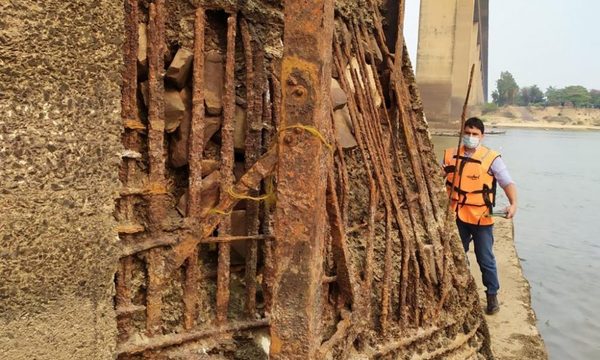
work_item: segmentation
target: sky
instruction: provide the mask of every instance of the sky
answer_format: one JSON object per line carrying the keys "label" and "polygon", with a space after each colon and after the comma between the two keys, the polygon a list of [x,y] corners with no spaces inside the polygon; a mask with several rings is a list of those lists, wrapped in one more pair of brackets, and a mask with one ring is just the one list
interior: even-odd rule
{"label": "sky", "polygon": [[[489,53],[489,92],[496,88],[496,82],[502,71],[510,71],[520,87],[538,85],[543,91],[551,86],[560,88],[571,85],[581,85],[589,89],[600,89],[600,0],[490,0]],[[416,52],[418,40],[418,24],[420,0],[406,0],[405,21],[405,35],[411,59],[416,66]]]}

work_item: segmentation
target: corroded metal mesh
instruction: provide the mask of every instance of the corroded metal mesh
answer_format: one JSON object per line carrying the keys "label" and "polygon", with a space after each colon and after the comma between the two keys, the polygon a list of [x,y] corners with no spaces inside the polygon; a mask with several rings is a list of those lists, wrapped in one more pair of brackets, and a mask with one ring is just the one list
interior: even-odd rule
{"label": "corroded metal mesh", "polygon": [[480,311],[474,284],[464,264],[464,255],[445,210],[442,185],[401,32],[393,45],[386,37],[380,3],[369,1],[344,1],[315,6],[292,4],[286,8],[278,1],[251,1],[235,4],[225,1],[125,1],[126,14],[122,103],[124,157],[120,173],[123,186],[117,204],[118,229],[123,249],[116,281],[115,307],[118,318],[120,358],[266,358],[265,349],[275,358],[402,358],[416,353],[422,358],[490,358],[489,336]]}

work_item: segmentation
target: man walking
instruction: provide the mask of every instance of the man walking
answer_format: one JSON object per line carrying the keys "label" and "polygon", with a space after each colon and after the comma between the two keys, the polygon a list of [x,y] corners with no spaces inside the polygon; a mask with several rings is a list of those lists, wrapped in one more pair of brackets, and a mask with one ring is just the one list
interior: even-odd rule
{"label": "man walking", "polygon": [[481,145],[484,135],[484,124],[479,118],[473,117],[465,121],[462,144],[457,155],[457,148],[447,149],[444,153],[443,167],[446,175],[446,186],[449,194],[452,194],[450,206],[456,214],[456,221],[459,233],[465,252],[468,252],[470,242],[473,241],[476,256],[482,275],[482,281],[486,289],[487,304],[486,313],[490,315],[499,312],[499,304],[497,298],[499,284],[495,258],[493,252],[493,226],[492,209],[495,204],[497,184],[503,189],[510,203],[506,210],[505,217],[510,219],[515,215],[517,204],[516,186],[512,180],[506,166],[499,153]]}

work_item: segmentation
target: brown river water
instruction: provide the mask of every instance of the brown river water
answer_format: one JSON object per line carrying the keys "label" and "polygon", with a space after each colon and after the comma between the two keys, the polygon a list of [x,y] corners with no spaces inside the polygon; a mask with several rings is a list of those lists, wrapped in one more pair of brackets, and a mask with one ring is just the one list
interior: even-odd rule
{"label": "brown river water", "polygon": [[[487,135],[483,144],[500,152],[518,188],[518,211],[514,220],[515,228],[515,242],[525,276],[530,283],[533,307],[538,319],[538,326],[552,360],[596,360],[600,358],[600,132],[516,129],[508,129],[505,135]],[[432,138],[440,160],[444,148],[457,146],[457,137],[437,137]],[[497,203],[497,208],[502,208],[509,202],[502,195]]]}

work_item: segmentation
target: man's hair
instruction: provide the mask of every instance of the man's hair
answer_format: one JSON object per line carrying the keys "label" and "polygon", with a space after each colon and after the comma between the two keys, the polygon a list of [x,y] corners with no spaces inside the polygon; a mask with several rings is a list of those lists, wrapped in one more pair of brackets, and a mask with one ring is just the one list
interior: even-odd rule
{"label": "man's hair", "polygon": [[476,128],[480,130],[483,135],[484,133],[484,125],[482,121],[482,120],[477,117],[472,117],[468,119],[467,119],[464,125],[465,129],[467,127]]}

